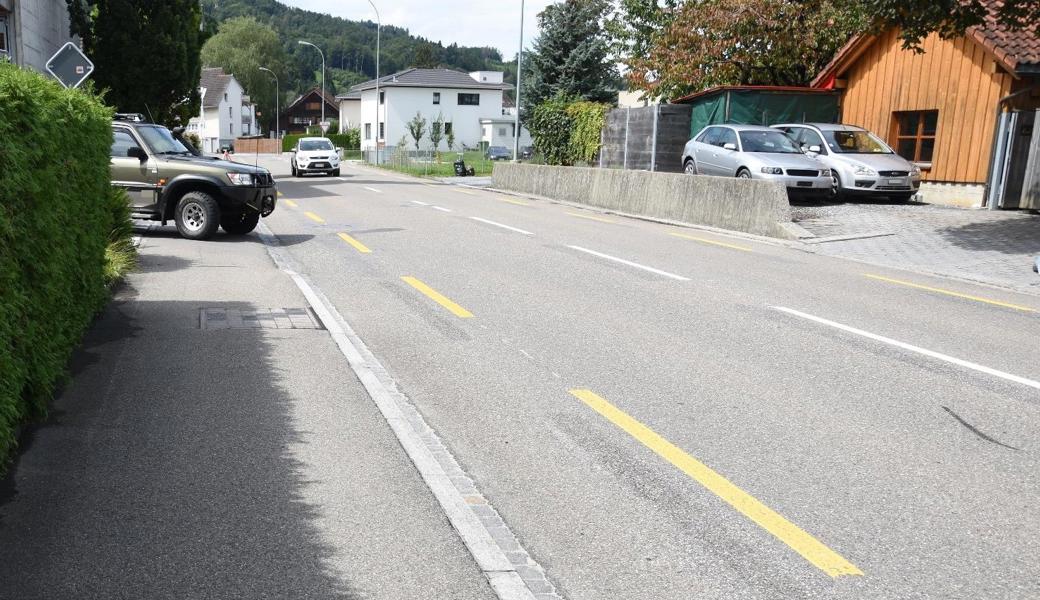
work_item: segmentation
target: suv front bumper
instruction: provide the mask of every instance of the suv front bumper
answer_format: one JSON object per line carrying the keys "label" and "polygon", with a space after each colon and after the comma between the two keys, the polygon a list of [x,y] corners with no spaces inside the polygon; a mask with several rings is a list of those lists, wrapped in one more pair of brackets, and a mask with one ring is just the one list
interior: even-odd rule
{"label": "suv front bumper", "polygon": [[275,209],[277,202],[277,191],[274,185],[257,187],[253,186],[229,186],[224,188],[224,194],[229,205],[237,207],[244,207],[260,213],[264,217],[270,216]]}

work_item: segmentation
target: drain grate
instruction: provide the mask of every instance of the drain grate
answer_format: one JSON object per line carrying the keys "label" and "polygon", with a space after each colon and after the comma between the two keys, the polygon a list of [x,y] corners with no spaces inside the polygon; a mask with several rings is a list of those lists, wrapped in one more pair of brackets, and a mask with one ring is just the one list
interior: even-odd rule
{"label": "drain grate", "polygon": [[320,330],[324,328],[320,320],[310,308],[263,308],[251,310],[232,309],[219,307],[201,308],[199,323],[201,329],[301,329]]}

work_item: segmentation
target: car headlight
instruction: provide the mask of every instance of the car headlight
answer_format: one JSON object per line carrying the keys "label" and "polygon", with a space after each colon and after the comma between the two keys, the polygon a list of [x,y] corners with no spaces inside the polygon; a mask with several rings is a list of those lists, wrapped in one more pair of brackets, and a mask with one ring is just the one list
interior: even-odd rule
{"label": "car headlight", "polygon": [[915,164],[911,164],[911,170],[910,172],[912,176],[918,176],[918,178],[921,174],[921,170],[919,166]]}
{"label": "car headlight", "polygon": [[762,167],[761,172],[765,174],[778,175],[783,175],[783,170],[778,167]]}
{"label": "car headlight", "polygon": [[854,171],[855,175],[866,176],[877,176],[878,174],[875,170],[865,165],[860,164],[855,166],[855,170]]}
{"label": "car headlight", "polygon": [[229,179],[233,185],[252,185],[253,181],[252,175],[248,173],[242,173],[228,172],[227,175]]}
{"label": "car headlight", "polygon": [[830,169],[821,169],[820,172],[820,176],[823,177],[830,177],[831,173]]}

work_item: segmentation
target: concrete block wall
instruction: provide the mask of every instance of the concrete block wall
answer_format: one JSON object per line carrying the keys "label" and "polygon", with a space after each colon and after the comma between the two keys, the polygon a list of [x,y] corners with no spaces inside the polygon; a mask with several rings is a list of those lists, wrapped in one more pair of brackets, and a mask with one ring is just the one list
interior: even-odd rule
{"label": "concrete block wall", "polygon": [[628,170],[587,168],[504,163],[496,163],[493,174],[493,185],[497,188],[602,208],[620,213],[644,216],[697,225],[703,225],[759,235],[782,238],[792,237],[785,225],[791,222],[790,206],[786,190],[782,184],[775,182]]}

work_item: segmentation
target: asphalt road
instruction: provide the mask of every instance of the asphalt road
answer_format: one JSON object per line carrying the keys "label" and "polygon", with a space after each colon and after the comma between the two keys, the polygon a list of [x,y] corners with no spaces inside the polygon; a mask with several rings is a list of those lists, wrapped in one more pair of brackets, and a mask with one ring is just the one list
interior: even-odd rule
{"label": "asphalt road", "polygon": [[266,223],[298,264],[380,360],[566,598],[944,598],[1040,598],[1040,460],[1040,298],[817,256],[778,245],[613,216],[547,202],[428,182],[363,167],[346,166],[340,178],[291,179],[285,160],[268,160],[283,195],[279,209]]}

